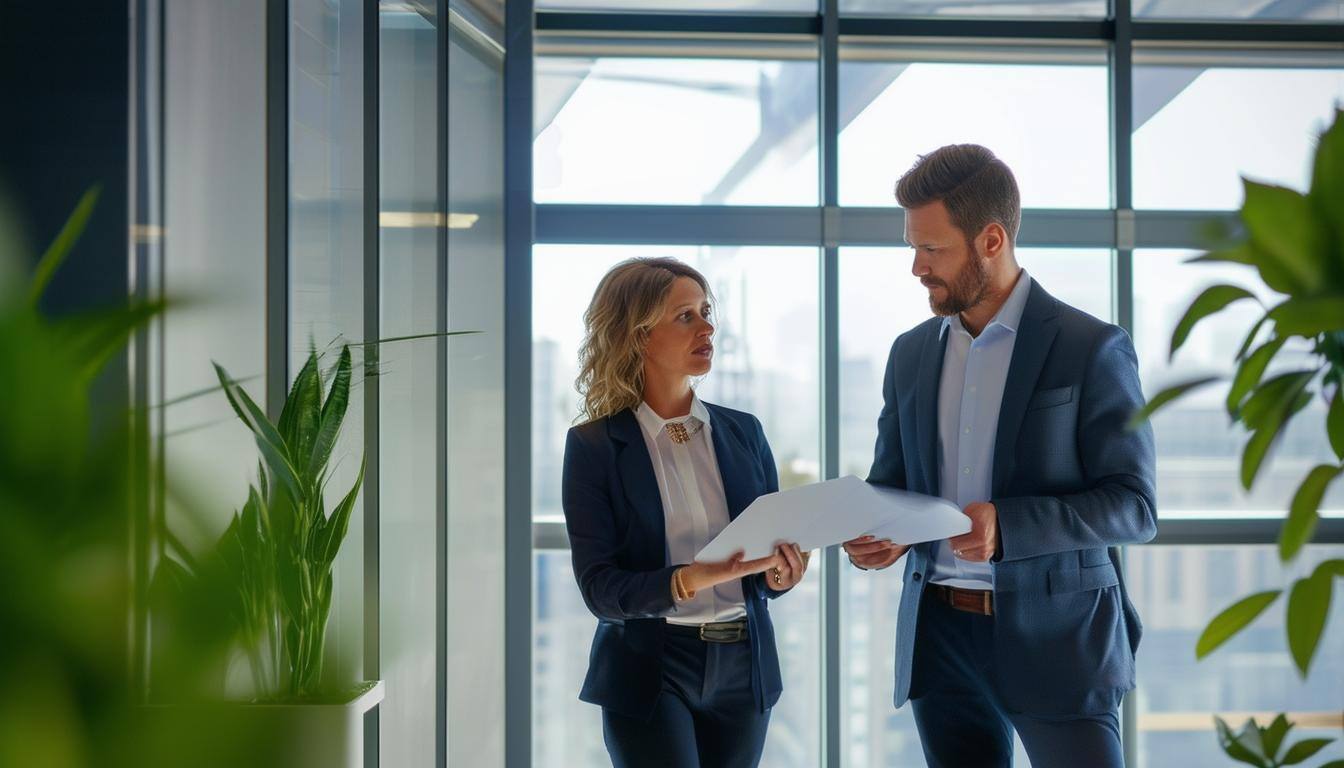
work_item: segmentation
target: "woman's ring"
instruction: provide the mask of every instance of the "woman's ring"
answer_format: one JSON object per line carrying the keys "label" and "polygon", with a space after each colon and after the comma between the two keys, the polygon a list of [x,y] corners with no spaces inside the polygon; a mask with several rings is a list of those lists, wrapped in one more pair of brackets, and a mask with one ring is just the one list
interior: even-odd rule
{"label": "woman's ring", "polygon": [[782,584],[782,578],[780,570],[777,567],[772,569],[773,573],[773,579],[776,584]]}

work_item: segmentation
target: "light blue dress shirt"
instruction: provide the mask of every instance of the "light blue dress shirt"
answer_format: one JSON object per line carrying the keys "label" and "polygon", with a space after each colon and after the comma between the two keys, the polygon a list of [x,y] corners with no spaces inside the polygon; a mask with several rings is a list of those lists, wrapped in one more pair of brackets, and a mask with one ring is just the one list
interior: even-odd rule
{"label": "light blue dress shirt", "polygon": [[[978,336],[973,338],[956,315],[944,318],[939,337],[947,336],[939,390],[938,413],[940,495],[963,509],[971,503],[990,501],[994,450],[1002,398],[1020,321],[1029,295],[1031,280],[1023,268],[1007,300]],[[989,590],[993,588],[993,569],[989,562],[966,562],[954,555],[947,541],[933,543],[933,567],[929,581],[967,589]]]}

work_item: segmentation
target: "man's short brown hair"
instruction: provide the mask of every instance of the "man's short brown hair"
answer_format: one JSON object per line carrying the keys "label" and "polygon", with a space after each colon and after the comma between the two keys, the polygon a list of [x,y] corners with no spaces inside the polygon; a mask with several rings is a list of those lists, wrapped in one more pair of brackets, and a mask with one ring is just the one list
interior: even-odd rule
{"label": "man's short brown hair", "polygon": [[919,159],[897,182],[895,192],[898,203],[907,210],[938,201],[943,202],[954,225],[964,232],[969,243],[990,223],[998,222],[1005,230],[1010,243],[1015,241],[1021,218],[1020,194],[1012,171],[987,148],[973,144],[955,144],[941,147]]}

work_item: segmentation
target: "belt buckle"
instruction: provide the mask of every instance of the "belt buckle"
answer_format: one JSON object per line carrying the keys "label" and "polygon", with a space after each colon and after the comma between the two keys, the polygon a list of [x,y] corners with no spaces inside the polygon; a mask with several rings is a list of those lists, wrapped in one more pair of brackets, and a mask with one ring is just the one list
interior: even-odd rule
{"label": "belt buckle", "polygon": [[699,636],[702,641],[718,643],[729,643],[741,641],[744,628],[742,624],[734,623],[709,623],[700,625],[699,630]]}

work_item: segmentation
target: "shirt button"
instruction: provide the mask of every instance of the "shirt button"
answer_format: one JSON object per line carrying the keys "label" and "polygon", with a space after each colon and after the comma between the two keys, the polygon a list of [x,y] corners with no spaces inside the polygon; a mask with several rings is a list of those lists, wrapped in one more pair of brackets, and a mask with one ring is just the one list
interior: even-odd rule
{"label": "shirt button", "polygon": [[972,472],[970,467],[964,467],[963,470],[963,474],[968,475]]}

